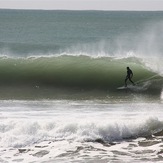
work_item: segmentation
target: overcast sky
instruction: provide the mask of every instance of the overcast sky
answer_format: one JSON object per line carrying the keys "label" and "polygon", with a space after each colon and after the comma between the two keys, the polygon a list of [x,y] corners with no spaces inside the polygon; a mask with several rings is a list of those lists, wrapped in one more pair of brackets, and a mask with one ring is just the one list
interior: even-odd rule
{"label": "overcast sky", "polygon": [[25,9],[59,9],[78,10],[163,10],[163,0],[0,0],[0,8]]}

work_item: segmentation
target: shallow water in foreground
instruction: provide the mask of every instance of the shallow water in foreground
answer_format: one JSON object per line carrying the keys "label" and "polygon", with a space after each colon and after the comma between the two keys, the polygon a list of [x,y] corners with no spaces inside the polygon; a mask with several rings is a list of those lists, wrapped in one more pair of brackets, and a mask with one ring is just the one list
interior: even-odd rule
{"label": "shallow water in foreground", "polygon": [[79,162],[84,163],[99,162],[103,163],[110,162],[150,162],[163,161],[163,131],[163,118],[162,113],[163,103],[159,100],[145,102],[138,100],[134,102],[130,101],[122,101],[112,102],[105,100],[48,100],[32,101],[2,100],[0,103],[0,120],[1,118],[0,127],[0,162],[28,162],[32,163],[37,162],[41,163],[46,162]]}

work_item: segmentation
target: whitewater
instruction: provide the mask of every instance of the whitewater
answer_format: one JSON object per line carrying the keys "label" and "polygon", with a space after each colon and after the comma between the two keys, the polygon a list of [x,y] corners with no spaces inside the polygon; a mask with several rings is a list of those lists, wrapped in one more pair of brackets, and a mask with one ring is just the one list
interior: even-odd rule
{"label": "whitewater", "polygon": [[[1,10],[0,11],[0,162],[5,163],[19,162],[26,163],[48,163],[59,162],[94,163],[126,163],[163,162],[163,118],[162,114],[163,102],[163,48],[162,44],[163,40],[163,12],[145,12],[141,11],[137,12],[125,11],[68,11],[60,10],[56,11],[32,10]],[[134,75],[132,79],[136,85],[133,87],[128,80],[128,87],[124,89],[117,89],[124,86],[127,65],[131,68]]]}

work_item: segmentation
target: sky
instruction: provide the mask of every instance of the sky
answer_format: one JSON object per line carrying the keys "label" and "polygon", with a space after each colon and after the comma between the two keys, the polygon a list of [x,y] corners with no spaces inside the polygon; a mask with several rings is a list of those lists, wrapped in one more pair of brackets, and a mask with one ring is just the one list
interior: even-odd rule
{"label": "sky", "polygon": [[55,10],[63,9],[70,10],[155,10],[162,10],[163,12],[163,0],[0,0],[0,8],[15,9],[36,9]]}

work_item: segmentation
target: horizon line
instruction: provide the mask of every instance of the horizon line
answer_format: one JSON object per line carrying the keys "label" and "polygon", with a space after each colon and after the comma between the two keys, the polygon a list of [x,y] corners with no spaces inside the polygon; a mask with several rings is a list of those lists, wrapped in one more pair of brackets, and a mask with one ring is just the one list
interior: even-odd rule
{"label": "horizon line", "polygon": [[159,12],[163,11],[163,10],[135,10],[121,9],[122,10],[116,9],[111,9],[113,10],[109,9],[108,10],[104,9],[106,10],[102,9],[42,9],[28,8],[24,9],[26,8],[0,8],[0,10],[32,10],[39,11],[37,10],[44,11],[128,11],[132,12],[130,11],[137,12]]}

